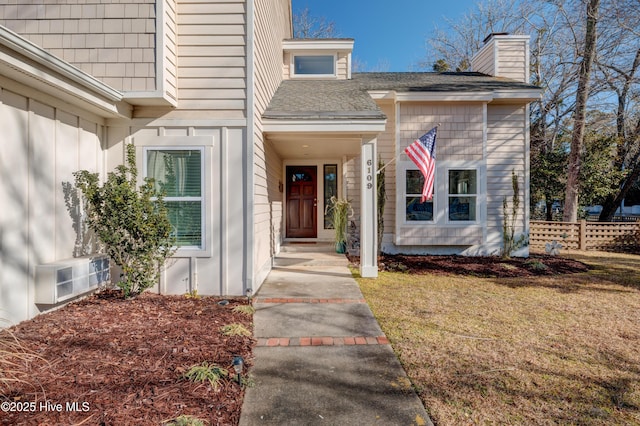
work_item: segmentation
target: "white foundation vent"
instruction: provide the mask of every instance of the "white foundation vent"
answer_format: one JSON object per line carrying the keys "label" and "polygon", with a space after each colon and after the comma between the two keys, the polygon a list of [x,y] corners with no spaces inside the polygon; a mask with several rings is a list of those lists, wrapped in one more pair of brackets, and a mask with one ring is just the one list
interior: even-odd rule
{"label": "white foundation vent", "polygon": [[57,304],[96,289],[101,285],[107,284],[110,280],[109,263],[109,256],[100,254],[89,256],[69,259],[36,266],[35,295],[35,303],[42,304]]}

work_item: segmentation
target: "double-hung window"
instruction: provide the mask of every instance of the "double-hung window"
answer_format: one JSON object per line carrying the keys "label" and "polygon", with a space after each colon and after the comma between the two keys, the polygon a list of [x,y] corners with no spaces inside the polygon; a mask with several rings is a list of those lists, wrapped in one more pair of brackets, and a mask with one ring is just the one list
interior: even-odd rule
{"label": "double-hung window", "polygon": [[154,148],[150,147],[146,150],[146,177],[154,179],[155,189],[165,193],[164,198],[176,241],[176,245],[181,248],[192,249],[204,249],[203,225],[204,211],[204,187],[203,183],[204,169],[204,155],[203,148],[189,148],[185,147],[175,148]]}
{"label": "double-hung window", "polygon": [[477,220],[477,207],[478,185],[477,170],[473,169],[450,169],[448,172],[448,219],[453,222],[460,221],[468,221],[473,222]]}
{"label": "double-hung window", "polygon": [[408,222],[434,222],[434,209],[433,198],[424,202],[421,202],[421,195],[424,184],[424,177],[419,169],[407,169],[405,173],[405,220]]}

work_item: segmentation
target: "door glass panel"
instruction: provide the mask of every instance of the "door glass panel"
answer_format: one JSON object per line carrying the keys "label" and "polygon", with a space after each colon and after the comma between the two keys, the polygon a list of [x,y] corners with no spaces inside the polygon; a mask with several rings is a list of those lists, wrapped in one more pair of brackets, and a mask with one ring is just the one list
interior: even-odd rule
{"label": "door glass panel", "polygon": [[324,204],[325,208],[324,221],[324,229],[333,229],[331,214],[327,211],[326,206],[328,206],[330,202],[331,197],[336,196],[337,198],[337,165],[333,164],[334,165],[324,165]]}
{"label": "door glass panel", "polygon": [[291,173],[291,181],[294,182],[309,182],[313,181],[313,177],[309,174],[304,172],[299,172],[295,173]]}

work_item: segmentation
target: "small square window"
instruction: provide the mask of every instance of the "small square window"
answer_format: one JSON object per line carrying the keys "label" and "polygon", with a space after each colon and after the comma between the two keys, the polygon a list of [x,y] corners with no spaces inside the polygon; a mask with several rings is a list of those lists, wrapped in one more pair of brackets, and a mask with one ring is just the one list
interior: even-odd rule
{"label": "small square window", "polygon": [[294,58],[294,75],[335,75],[335,59],[333,55],[296,55]]}

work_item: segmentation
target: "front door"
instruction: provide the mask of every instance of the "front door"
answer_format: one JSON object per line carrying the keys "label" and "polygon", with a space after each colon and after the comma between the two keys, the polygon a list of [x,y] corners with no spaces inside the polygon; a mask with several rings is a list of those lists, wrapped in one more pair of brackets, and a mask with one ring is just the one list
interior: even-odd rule
{"label": "front door", "polygon": [[286,196],[287,221],[286,230],[286,236],[290,238],[317,238],[317,166],[286,166],[287,189]]}

